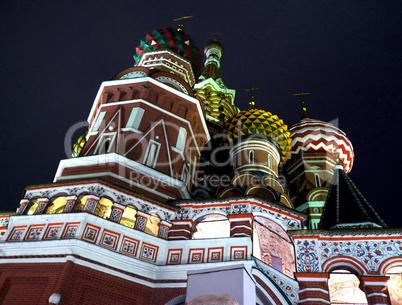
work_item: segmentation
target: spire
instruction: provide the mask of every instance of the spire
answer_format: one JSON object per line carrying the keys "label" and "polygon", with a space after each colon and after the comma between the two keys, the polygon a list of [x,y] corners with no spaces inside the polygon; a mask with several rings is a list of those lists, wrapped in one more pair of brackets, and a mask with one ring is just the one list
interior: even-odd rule
{"label": "spire", "polygon": [[188,19],[194,17],[192,16],[184,16],[177,18],[172,21],[180,21],[180,22],[177,28],[178,31],[182,31],[184,26],[184,19]]}
{"label": "spire", "polygon": [[300,91],[300,92],[293,94],[291,95],[296,96],[300,96],[301,105],[302,119],[307,118],[308,118],[307,110],[303,99],[303,95],[308,95],[311,93],[305,92]]}
{"label": "spire", "polygon": [[251,91],[251,98],[249,102],[250,108],[248,109],[255,109],[254,91],[257,90],[261,89],[260,88],[252,87],[245,89],[245,91]]}
{"label": "spire", "polygon": [[204,70],[202,71],[200,79],[206,79],[211,78],[215,80],[222,79],[220,71],[220,60],[223,55],[224,51],[224,47],[217,39],[217,35],[222,33],[214,33],[214,38],[212,41],[208,42],[204,49],[204,53],[206,57],[206,60],[204,64]]}
{"label": "spire", "polygon": [[352,181],[343,170],[343,166],[338,163],[334,168],[334,173],[322,214],[319,226],[322,229],[355,229],[388,227],[379,216],[360,192]]}

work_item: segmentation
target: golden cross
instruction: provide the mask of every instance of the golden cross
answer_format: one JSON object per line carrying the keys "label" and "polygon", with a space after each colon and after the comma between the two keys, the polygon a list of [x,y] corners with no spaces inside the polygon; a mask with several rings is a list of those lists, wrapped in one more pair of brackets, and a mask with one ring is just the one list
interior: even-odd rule
{"label": "golden cross", "polygon": [[177,18],[172,21],[180,21],[180,22],[177,28],[178,31],[182,31],[183,29],[184,19],[188,19],[194,17],[192,16],[184,16]]}
{"label": "golden cross", "polygon": [[245,91],[251,91],[251,99],[249,103],[250,107],[250,109],[255,109],[254,93],[255,90],[259,90],[261,88],[252,87],[252,86],[249,88],[245,89]]}
{"label": "golden cross", "polygon": [[308,92],[304,92],[300,91],[300,92],[292,94],[294,96],[300,96],[301,105],[301,109],[303,113],[306,113],[306,107],[303,99],[303,95],[307,95],[311,94]]}

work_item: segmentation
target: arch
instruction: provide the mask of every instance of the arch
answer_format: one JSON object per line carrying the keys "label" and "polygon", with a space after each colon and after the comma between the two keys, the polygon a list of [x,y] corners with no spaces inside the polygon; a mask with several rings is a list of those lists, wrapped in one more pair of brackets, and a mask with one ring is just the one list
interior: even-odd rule
{"label": "arch", "polygon": [[275,190],[267,186],[259,185],[252,185],[248,187],[245,192],[245,195],[255,195],[265,199],[275,201],[279,201],[279,198]]}
{"label": "arch", "polygon": [[48,204],[45,210],[45,214],[55,214],[62,213],[64,210],[65,206],[67,202],[66,195],[55,195],[50,199]]}
{"label": "arch", "polygon": [[166,303],[165,305],[185,305],[186,295],[182,295],[178,296]]}
{"label": "arch", "polygon": [[341,256],[337,256],[326,260],[322,266],[323,272],[331,272],[334,270],[341,269],[345,269],[350,271],[360,276],[369,273],[367,269],[361,262],[356,259],[351,257]]}
{"label": "arch", "polygon": [[385,260],[380,264],[379,269],[379,273],[383,274],[384,276],[388,271],[389,269],[398,266],[402,266],[402,257],[400,256],[396,256],[398,257],[392,257]]}
{"label": "arch", "polygon": [[317,187],[319,188],[315,188],[310,191],[309,192],[306,197],[307,201],[325,201],[327,197],[329,189],[325,187]]}
{"label": "arch", "polygon": [[134,228],[136,220],[137,209],[134,205],[130,204],[128,205],[127,205],[123,213],[121,218],[120,223],[121,224],[128,227],[133,228]]}
{"label": "arch", "polygon": [[231,184],[236,186],[251,185],[255,185],[260,183],[260,177],[256,174],[255,173],[246,171],[247,172],[242,172],[233,177],[231,181]]}
{"label": "arch", "polygon": [[83,192],[77,196],[77,199],[75,204],[71,212],[74,213],[78,213],[82,212],[85,205],[86,199],[86,195],[90,195],[89,194],[88,192]]}
{"label": "arch", "polygon": [[156,212],[152,211],[151,213],[150,211],[150,216],[147,221],[145,229],[145,231],[143,232],[156,236],[158,235],[161,219],[161,218]]}
{"label": "arch", "polygon": [[240,188],[233,186],[229,186],[231,187],[228,187],[219,192],[220,193],[216,196],[219,198],[228,197],[242,196],[243,194],[242,190]]}
{"label": "arch", "polygon": [[276,177],[272,175],[266,175],[266,176],[262,178],[262,184],[265,186],[271,187],[273,189],[281,193],[287,193],[287,190],[281,181]]}
{"label": "arch", "polygon": [[105,219],[108,219],[110,216],[111,212],[113,208],[113,201],[109,198],[106,196],[104,196],[99,199],[99,200],[94,214],[101,217]]}
{"label": "arch", "polygon": [[196,222],[195,220],[192,230],[193,235],[192,239],[215,238],[223,238],[230,237],[230,222],[226,215],[222,215],[222,213],[210,213],[200,218]]}
{"label": "arch", "polygon": [[264,216],[255,216],[253,220],[253,255],[260,260],[286,275],[293,278],[295,270],[295,265],[294,246],[286,231],[276,222]]}
{"label": "arch", "polygon": [[25,209],[23,215],[33,215],[38,206],[38,197],[34,197],[36,198],[32,198]]}
{"label": "arch", "polygon": [[387,287],[389,295],[391,302],[392,305],[398,305],[402,304],[402,263],[400,262],[394,262],[387,270],[386,274],[384,275],[389,276],[389,279],[387,283]]}
{"label": "arch", "polygon": [[292,305],[291,301],[287,298],[285,293],[280,290],[279,286],[266,276],[259,270],[255,268],[252,269],[252,274],[256,282],[256,294],[258,298],[261,302],[262,300],[264,305],[282,305],[287,304]]}
{"label": "arch", "polygon": [[[356,274],[347,269],[341,269],[332,270],[329,276],[328,283],[328,290],[330,297],[331,303],[338,304],[342,304],[346,303],[355,304],[367,304],[367,299],[365,293],[359,288],[360,284],[360,281]],[[352,301],[353,303],[349,303]]]}

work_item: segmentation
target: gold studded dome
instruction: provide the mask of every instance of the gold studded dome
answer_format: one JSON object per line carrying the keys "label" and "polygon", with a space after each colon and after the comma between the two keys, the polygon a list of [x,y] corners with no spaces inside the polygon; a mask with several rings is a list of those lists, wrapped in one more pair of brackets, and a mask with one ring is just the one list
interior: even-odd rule
{"label": "gold studded dome", "polygon": [[263,110],[255,109],[249,109],[240,112],[225,122],[224,128],[224,132],[228,134],[234,142],[240,139],[245,139],[252,135],[260,135],[267,138],[277,146],[281,157],[281,164],[285,161],[290,154],[291,144],[290,134],[288,128],[279,117]]}

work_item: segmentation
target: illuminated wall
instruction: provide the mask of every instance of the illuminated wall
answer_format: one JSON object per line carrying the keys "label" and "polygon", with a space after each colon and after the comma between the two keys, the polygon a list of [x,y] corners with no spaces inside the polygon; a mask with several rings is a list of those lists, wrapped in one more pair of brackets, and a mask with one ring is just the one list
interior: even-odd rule
{"label": "illuminated wall", "polygon": [[346,270],[338,270],[330,274],[328,285],[330,296],[331,304],[368,304],[365,293],[359,289],[360,282],[358,278],[353,274]]}
{"label": "illuminated wall", "polygon": [[390,278],[388,282],[388,289],[392,305],[402,305],[402,266],[396,266],[398,267],[393,267],[388,270],[387,275],[391,277]]}
{"label": "illuminated wall", "polygon": [[290,240],[286,232],[276,223],[264,217],[256,216],[253,223],[254,231],[253,247],[254,249],[254,256],[278,270],[291,277],[294,277],[295,266],[294,251],[293,245]]}

